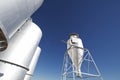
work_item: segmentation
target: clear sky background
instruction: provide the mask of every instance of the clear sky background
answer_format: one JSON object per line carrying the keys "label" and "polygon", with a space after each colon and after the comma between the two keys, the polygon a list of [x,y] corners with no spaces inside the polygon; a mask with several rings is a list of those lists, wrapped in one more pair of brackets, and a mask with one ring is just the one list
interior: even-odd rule
{"label": "clear sky background", "polygon": [[83,41],[84,47],[89,49],[99,69],[102,74],[104,80],[119,80],[120,78],[120,1],[118,0],[45,0],[44,3],[40,9],[38,9],[32,17],[34,22],[42,28],[43,35],[42,39],[40,43],[40,46],[42,50],[36,69],[34,75],[33,80],[60,80],[62,67],[64,53],[66,49],[66,44],[65,44],[60,40],[65,40],[66,41],[69,37],[70,32],[74,32],[78,33]]}

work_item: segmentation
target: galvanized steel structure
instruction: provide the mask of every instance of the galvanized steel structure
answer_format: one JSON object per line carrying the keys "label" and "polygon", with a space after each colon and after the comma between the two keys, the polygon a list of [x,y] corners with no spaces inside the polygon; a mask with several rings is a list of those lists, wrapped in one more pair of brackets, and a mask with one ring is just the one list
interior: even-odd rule
{"label": "galvanized steel structure", "polygon": [[81,75],[82,73],[81,77],[77,76],[76,77],[76,72],[75,68],[72,64],[71,58],[70,57],[68,53],[68,51],[67,49],[64,55],[64,59],[62,69],[61,80],[103,80],[103,79],[99,70],[94,60],[93,59],[91,54],[88,49],[79,48],[83,50],[84,50],[84,54],[81,62],[82,64],[81,65],[81,69],[80,67],[81,71]]}

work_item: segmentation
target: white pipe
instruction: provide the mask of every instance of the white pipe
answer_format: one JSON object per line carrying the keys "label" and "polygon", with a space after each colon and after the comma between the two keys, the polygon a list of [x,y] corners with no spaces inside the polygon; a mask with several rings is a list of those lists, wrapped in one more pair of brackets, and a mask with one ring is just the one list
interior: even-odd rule
{"label": "white pipe", "polygon": [[33,21],[29,21],[25,23],[22,28],[18,31],[17,32],[11,39],[9,43],[8,48],[0,53],[0,74],[2,74],[4,75],[0,77],[0,80],[24,80],[25,75],[26,73],[29,69],[29,65],[34,55],[34,53],[38,45],[42,35],[42,33],[39,27],[32,22]]}
{"label": "white pipe", "polygon": [[38,61],[41,50],[38,46],[35,52],[31,62],[29,66],[29,70],[26,75],[24,79],[25,80],[31,80],[33,76],[33,75],[37,62]]}

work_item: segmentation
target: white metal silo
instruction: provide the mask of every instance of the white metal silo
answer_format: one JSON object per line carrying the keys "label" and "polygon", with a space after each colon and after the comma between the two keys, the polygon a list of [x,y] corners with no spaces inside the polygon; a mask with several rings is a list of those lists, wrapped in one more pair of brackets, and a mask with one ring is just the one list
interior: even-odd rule
{"label": "white metal silo", "polygon": [[36,50],[38,46],[39,42],[41,39],[42,33],[39,27],[30,20],[29,20],[18,30],[20,31],[17,31],[15,35],[10,39],[9,44],[7,49],[1,52],[0,53],[0,74],[2,74],[2,77],[1,75],[0,80],[24,80],[24,78],[26,74],[27,71],[29,71],[29,66]]}
{"label": "white metal silo", "polygon": [[71,33],[70,38],[67,42],[67,45],[68,53],[72,61],[72,65],[75,67],[76,75],[80,77],[81,77],[81,72],[80,68],[82,63],[83,55],[84,50],[80,48],[83,48],[82,40],[79,38],[77,34],[72,34]]}
{"label": "white metal silo", "polygon": [[[40,53],[40,48],[38,48],[40,40],[41,40],[42,32],[40,28],[33,22],[32,23],[31,15],[42,5],[43,1],[44,0],[1,0],[0,3],[0,80],[24,80],[26,73],[28,72],[32,74],[32,73],[34,70],[35,66],[37,62],[38,56],[35,58],[32,56],[39,55]],[[37,52],[36,50],[37,48]]]}
{"label": "white metal silo", "polygon": [[70,37],[67,42],[67,50],[65,51],[63,63],[62,70],[61,80],[103,80],[103,79],[96,64],[91,55],[91,54],[88,49],[84,48],[83,45],[82,40],[80,39],[78,34],[74,33],[73,32],[70,36]]}
{"label": "white metal silo", "polygon": [[0,3],[0,51],[2,51],[6,49],[8,45],[10,39],[16,32],[26,21],[27,20],[28,20],[33,13],[42,5],[43,1],[44,0],[1,0]]}

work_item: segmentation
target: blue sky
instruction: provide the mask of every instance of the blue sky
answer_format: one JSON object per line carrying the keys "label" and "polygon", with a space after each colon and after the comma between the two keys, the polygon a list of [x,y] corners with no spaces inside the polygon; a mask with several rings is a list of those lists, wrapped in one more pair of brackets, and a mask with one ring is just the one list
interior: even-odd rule
{"label": "blue sky", "polygon": [[120,72],[120,21],[120,1],[118,0],[45,0],[44,3],[41,8],[36,11],[32,17],[34,22],[38,25],[39,25],[42,30],[43,34],[42,41],[41,39],[40,46],[42,50],[42,51],[35,71],[33,80],[60,80],[63,58],[64,53],[66,49],[66,44],[62,43],[61,40],[67,40],[70,33],[74,32],[78,33],[83,41],[84,47],[89,49],[90,53],[91,52],[94,59],[99,68],[100,72],[101,72],[104,79],[105,80],[119,80]]}

